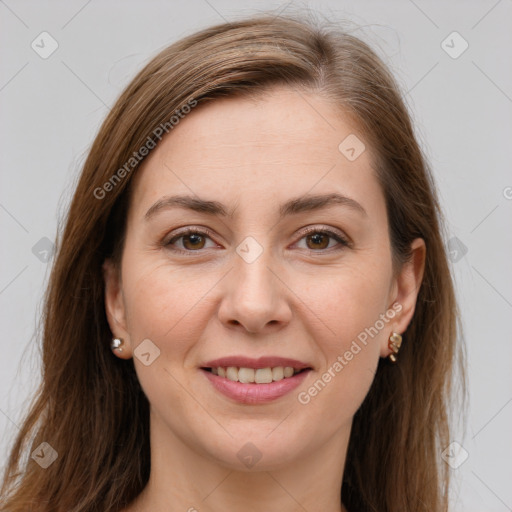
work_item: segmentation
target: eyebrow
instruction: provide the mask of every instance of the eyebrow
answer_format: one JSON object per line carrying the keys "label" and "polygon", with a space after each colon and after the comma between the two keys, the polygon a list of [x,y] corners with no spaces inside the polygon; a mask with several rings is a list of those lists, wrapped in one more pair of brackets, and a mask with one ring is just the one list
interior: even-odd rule
{"label": "eyebrow", "polygon": [[[345,206],[367,217],[367,213],[361,204],[349,197],[336,193],[328,193],[330,194],[310,195],[305,195],[290,200],[280,206],[279,211],[280,220],[286,216],[291,215],[318,210],[332,206],[336,204]],[[209,215],[233,218],[235,209],[228,211],[223,204],[216,201],[205,200],[189,195],[176,195],[163,197],[154,203],[148,210],[144,217],[146,221],[155,216],[158,212],[174,208],[181,208]]]}

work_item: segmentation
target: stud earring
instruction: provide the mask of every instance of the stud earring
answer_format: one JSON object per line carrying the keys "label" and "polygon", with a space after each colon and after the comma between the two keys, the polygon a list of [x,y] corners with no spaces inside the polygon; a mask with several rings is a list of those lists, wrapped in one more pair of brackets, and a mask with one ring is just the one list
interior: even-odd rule
{"label": "stud earring", "polygon": [[121,346],[123,344],[123,340],[119,338],[113,338],[111,342],[111,349],[114,350],[118,350],[120,353],[123,350]]}
{"label": "stud earring", "polygon": [[391,336],[389,338],[388,347],[392,352],[388,357],[391,362],[396,363],[397,360],[396,355],[398,352],[400,348],[402,341],[402,337],[400,334],[393,332]]}

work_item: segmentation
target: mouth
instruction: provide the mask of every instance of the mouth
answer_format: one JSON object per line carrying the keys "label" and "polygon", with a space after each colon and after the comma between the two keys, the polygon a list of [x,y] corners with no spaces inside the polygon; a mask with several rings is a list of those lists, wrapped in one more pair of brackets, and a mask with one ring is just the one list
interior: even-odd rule
{"label": "mouth", "polygon": [[312,371],[314,367],[296,360],[271,357],[261,358],[257,360],[240,357],[230,357],[209,362],[199,368],[201,372],[213,386],[215,390],[234,401],[240,403],[253,405],[266,403],[286,395],[302,383],[308,374]]}
{"label": "mouth", "polygon": [[240,367],[232,366],[224,367],[221,366],[217,367],[202,367],[201,369],[210,373],[229,380],[233,382],[238,382],[246,384],[268,384],[290,378],[298,374],[311,370],[311,368],[296,368],[289,366],[282,366],[259,368]]}

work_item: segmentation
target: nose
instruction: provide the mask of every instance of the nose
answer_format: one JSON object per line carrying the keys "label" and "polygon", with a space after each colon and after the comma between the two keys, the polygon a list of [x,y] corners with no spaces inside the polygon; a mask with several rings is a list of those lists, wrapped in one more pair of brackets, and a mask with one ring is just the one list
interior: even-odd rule
{"label": "nose", "polygon": [[287,286],[278,265],[273,262],[269,250],[265,249],[256,260],[249,263],[237,254],[234,255],[234,267],[224,280],[224,287],[222,299],[218,312],[219,319],[226,327],[244,330],[251,333],[257,333],[274,332],[281,329],[290,322],[292,315],[290,304],[290,299],[293,294]]}

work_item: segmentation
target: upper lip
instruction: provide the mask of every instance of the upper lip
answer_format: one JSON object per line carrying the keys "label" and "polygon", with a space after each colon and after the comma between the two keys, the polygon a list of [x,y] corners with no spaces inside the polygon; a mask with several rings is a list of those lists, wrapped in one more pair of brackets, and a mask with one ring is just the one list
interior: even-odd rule
{"label": "upper lip", "polygon": [[256,369],[260,368],[289,367],[299,370],[313,367],[309,364],[295,359],[286,358],[275,356],[264,356],[256,359],[243,356],[228,356],[209,361],[201,365],[202,368],[235,367],[253,368]]}

